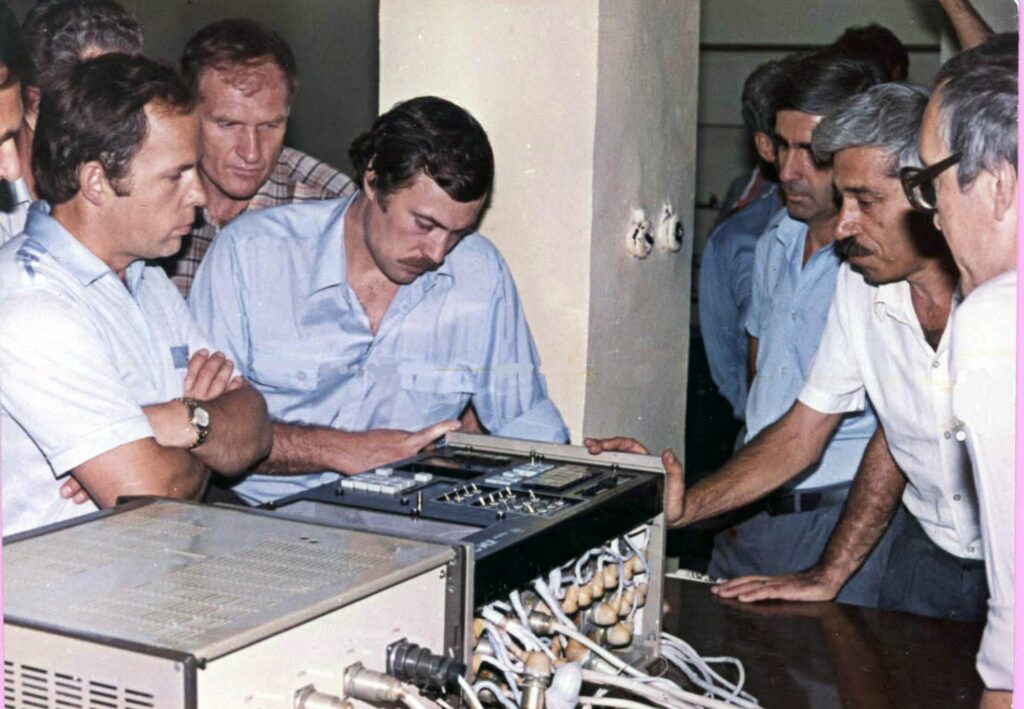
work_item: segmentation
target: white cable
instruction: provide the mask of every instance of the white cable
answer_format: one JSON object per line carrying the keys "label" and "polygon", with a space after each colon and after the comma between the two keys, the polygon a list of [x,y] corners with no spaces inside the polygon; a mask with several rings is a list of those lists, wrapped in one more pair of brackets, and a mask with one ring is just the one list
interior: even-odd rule
{"label": "white cable", "polygon": [[567,636],[586,646],[618,670],[623,671],[635,677],[647,677],[645,673],[630,666],[583,634],[579,632],[574,628],[560,622],[553,627],[554,630]]}
{"label": "white cable", "polygon": [[567,616],[562,609],[560,604],[554,598],[542,579],[539,578],[534,581],[534,588],[551,611],[553,616],[561,623],[567,625],[571,625],[572,621]]}
{"label": "white cable", "polygon": [[580,696],[580,704],[586,706],[600,706],[617,707],[621,709],[655,709],[652,705],[629,700],[612,698],[601,696]]}
{"label": "white cable", "polygon": [[482,705],[476,693],[466,679],[460,675],[456,678],[463,696],[472,709],[483,709]]}
{"label": "white cable", "polygon": [[510,700],[500,688],[495,683],[488,680],[482,680],[475,682],[472,688],[478,693],[482,689],[488,689],[502,705],[507,709],[519,709],[517,703]]}
{"label": "white cable", "polygon": [[515,590],[510,593],[510,600],[513,608],[521,623],[528,626],[528,616],[522,603],[519,592]]}
{"label": "white cable", "polygon": [[399,700],[410,709],[438,709],[438,705],[435,703],[422,697],[413,685],[402,685],[402,688],[398,695]]}
{"label": "white cable", "polygon": [[[661,653],[663,657],[677,666],[695,683],[711,693],[743,706],[758,706],[757,698],[742,690],[745,681],[745,673],[742,663],[737,659],[729,656],[704,658],[691,646],[680,638],[663,632]],[[735,683],[728,681],[711,667],[711,663],[731,663],[738,669],[738,678]],[[703,681],[695,677],[688,667],[691,663],[703,676]],[[716,680],[721,687],[715,685]]]}
{"label": "white cable", "polygon": [[678,706],[682,703],[687,703],[710,709],[735,709],[736,705],[713,698],[703,696],[688,692],[669,682],[660,679],[657,683],[644,684],[637,681],[593,671],[584,670],[583,675],[585,683],[606,684],[627,690],[645,697],[658,701],[662,698],[669,701],[659,701],[670,706]]}

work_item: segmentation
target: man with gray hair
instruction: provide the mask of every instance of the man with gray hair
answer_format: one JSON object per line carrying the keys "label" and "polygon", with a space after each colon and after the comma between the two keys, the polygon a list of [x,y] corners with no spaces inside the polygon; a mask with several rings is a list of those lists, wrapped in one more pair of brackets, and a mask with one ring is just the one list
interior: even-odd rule
{"label": "man with gray hair", "polygon": [[[717,595],[747,601],[781,598],[793,600],[842,600],[842,589],[858,568],[891,542],[877,600],[880,607],[948,618],[981,618],[987,594],[974,501],[964,456],[950,416],[948,320],[955,301],[956,273],[952,260],[929,221],[914,215],[900,189],[899,168],[916,162],[916,137],[928,98],[927,91],[907,84],[882,84],[847,100],[815,128],[812,145],[817,159],[833,163],[833,178],[842,202],[835,229],[840,253],[847,262],[841,267],[827,323],[809,377],[791,411],[715,475],[683,495],[680,489],[681,468],[671,454],[662,457],[669,475],[666,514],[672,526],[685,525],[754,500],[796,476],[807,464],[799,439],[826,440],[844,413],[862,408],[869,396],[881,424],[868,444],[842,514],[817,564],[808,570],[777,576],[741,576],[713,589]],[[619,441],[612,447],[640,451],[632,442]],[[815,460],[823,447],[820,443],[808,454]]]}
{"label": "man with gray hair", "polygon": [[47,0],[37,4],[28,12],[23,23],[24,38],[31,58],[31,70],[22,83],[22,96],[24,104],[24,120],[15,140],[22,168],[21,178],[9,185],[13,209],[0,224],[0,243],[4,243],[23,229],[29,207],[37,194],[32,169],[32,147],[41,98],[65,74],[76,64],[82,60],[113,52],[140,54],[143,46],[143,32],[135,17],[113,0]]}
{"label": "man with gray hair", "polygon": [[1018,34],[998,36],[951,59],[939,72],[936,90],[928,105],[920,137],[921,169],[906,169],[902,176],[907,195],[918,210],[933,215],[951,250],[959,270],[964,299],[952,322],[952,414],[970,458],[977,493],[988,584],[991,594],[977,666],[986,688],[981,706],[1010,706],[1013,677],[1014,426],[1016,333]]}

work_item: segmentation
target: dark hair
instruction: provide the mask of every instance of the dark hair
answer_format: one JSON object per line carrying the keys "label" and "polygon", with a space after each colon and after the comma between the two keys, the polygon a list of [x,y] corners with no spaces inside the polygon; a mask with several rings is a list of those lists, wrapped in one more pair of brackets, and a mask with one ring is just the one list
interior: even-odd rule
{"label": "dark hair", "polygon": [[131,163],[149,131],[145,107],[155,103],[159,110],[183,113],[193,111],[194,101],[191,93],[172,67],[140,56],[115,53],[105,55],[79,63],[58,80],[55,90],[43,96],[33,144],[33,168],[39,194],[54,205],[73,199],[79,190],[78,170],[86,162],[99,161],[118,194],[127,194],[128,185],[124,184],[130,172]]}
{"label": "dark hair", "polygon": [[844,100],[876,84],[884,82],[886,78],[878,64],[841,55],[830,49],[825,49],[806,56],[795,62],[778,82],[776,97],[776,110],[793,110],[816,116],[823,116],[831,112]]}
{"label": "dark hair", "polygon": [[228,71],[241,67],[250,67],[272,62],[278,66],[286,77],[289,99],[293,98],[298,86],[297,64],[290,45],[279,34],[267,30],[253,20],[246,18],[228,18],[208,24],[197,32],[189,39],[181,59],[182,74],[194,92],[198,92],[198,84],[203,71],[209,69]]}
{"label": "dark hair", "polygon": [[741,97],[741,111],[744,124],[751,137],[758,132],[773,134],[775,108],[774,103],[775,87],[787,69],[787,60],[773,60],[761,64],[748,76],[743,85]]}
{"label": "dark hair", "polygon": [[891,30],[876,23],[860,27],[850,27],[833,43],[832,49],[846,56],[868,60],[879,64],[889,80],[905,78],[909,69],[909,54],[905,46]]}
{"label": "dark hair", "polygon": [[5,88],[24,81],[31,76],[32,68],[30,59],[16,18],[4,0],[0,0],[0,88]]}
{"label": "dark hair", "polygon": [[994,169],[1004,159],[1016,170],[1017,162],[1018,114],[1018,33],[1006,33],[994,36],[984,43],[951,58],[939,71],[936,82],[939,105],[940,131],[951,153],[960,152],[961,158],[957,166],[958,183],[962,189],[970,185],[983,169]]}
{"label": "dark hair", "polygon": [[30,10],[22,26],[36,72],[30,83],[45,92],[52,88],[61,74],[65,73],[91,51],[118,52],[129,54],[141,54],[143,43],[143,31],[137,20],[114,0],[44,0]]}
{"label": "dark hair", "polygon": [[371,129],[355,139],[349,150],[349,156],[356,170],[356,180],[362,186],[367,169],[372,169],[374,174],[373,188],[384,197],[405,186],[421,171],[429,176],[453,199],[459,202],[470,202],[489,194],[493,182],[494,158],[487,134],[479,123],[464,109],[447,100],[430,96],[414,98],[398,104],[375,121]]}

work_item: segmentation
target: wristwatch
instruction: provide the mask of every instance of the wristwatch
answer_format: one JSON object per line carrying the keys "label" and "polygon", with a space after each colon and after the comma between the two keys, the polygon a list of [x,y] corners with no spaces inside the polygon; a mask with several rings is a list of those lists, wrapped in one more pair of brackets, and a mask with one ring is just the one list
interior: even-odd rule
{"label": "wristwatch", "polygon": [[190,397],[181,397],[180,399],[188,408],[190,424],[194,427],[196,434],[196,438],[189,448],[191,450],[196,448],[203,444],[210,432],[210,417],[208,411],[201,406],[199,402]]}

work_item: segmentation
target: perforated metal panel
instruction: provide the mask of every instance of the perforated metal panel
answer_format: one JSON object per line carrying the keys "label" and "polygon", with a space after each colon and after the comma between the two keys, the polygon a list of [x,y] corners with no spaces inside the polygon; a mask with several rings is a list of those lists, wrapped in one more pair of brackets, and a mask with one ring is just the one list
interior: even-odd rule
{"label": "perforated metal panel", "polygon": [[32,627],[53,628],[83,637],[186,654],[204,662],[382,590],[402,580],[447,563],[452,550],[439,545],[311,525],[252,512],[163,501],[49,533],[4,545],[4,609],[7,620]]}

